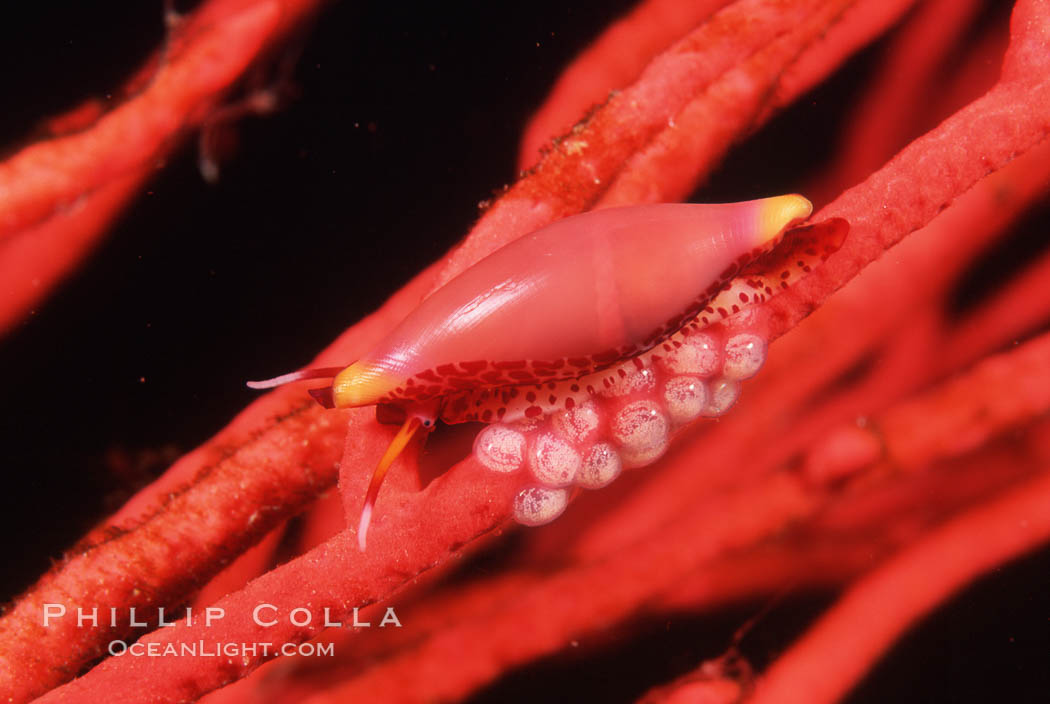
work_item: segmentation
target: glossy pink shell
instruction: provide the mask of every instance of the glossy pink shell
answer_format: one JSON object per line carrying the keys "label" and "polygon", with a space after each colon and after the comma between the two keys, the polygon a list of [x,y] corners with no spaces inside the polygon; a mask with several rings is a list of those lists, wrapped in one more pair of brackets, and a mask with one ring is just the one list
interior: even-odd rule
{"label": "glossy pink shell", "polygon": [[437,398],[457,391],[578,377],[640,353],[664,340],[700,311],[746,264],[776,243],[776,237],[790,223],[809,215],[809,203],[797,195],[722,205],[664,204],[602,210],[567,218],[511,243],[490,255],[435,292],[354,366],[357,378],[382,380],[369,402],[402,404]]}

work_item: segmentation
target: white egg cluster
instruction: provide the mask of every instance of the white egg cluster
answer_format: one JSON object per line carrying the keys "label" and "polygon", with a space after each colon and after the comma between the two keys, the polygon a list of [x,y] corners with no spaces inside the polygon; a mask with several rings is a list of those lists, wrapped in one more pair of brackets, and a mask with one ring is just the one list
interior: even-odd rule
{"label": "white egg cluster", "polygon": [[524,485],[514,501],[514,519],[527,526],[541,525],[555,519],[567,506],[572,488],[599,489],[613,482],[623,470],[651,465],[667,451],[674,430],[701,417],[718,417],[727,411],[739,397],[741,381],[757,373],[766,359],[766,339],[752,330],[727,331],[720,323],[700,329],[687,327],[646,354],[591,376],[602,381],[591,385],[599,390],[567,410],[560,410],[542,418],[490,424],[475,439],[474,452],[479,461],[494,472],[521,472]]}

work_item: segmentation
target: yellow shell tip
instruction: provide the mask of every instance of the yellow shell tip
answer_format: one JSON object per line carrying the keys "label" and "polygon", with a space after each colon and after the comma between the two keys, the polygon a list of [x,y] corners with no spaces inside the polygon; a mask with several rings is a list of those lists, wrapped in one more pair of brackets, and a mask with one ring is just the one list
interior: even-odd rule
{"label": "yellow shell tip", "polygon": [[334,404],[338,408],[347,408],[371,405],[375,404],[400,384],[402,380],[383,370],[371,362],[362,360],[350,365],[337,374],[333,381],[332,391]]}
{"label": "yellow shell tip", "polygon": [[788,225],[794,222],[805,220],[812,213],[813,207],[811,202],[803,196],[796,194],[789,194],[765,199],[759,208],[757,232],[760,244],[764,244],[778,237]]}

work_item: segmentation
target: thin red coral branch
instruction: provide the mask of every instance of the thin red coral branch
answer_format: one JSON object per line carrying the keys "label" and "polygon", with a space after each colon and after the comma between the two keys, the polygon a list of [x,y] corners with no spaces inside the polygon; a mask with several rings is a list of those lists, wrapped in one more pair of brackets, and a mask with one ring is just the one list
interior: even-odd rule
{"label": "thin red coral branch", "polygon": [[1050,38],[1050,8],[1038,0],[1018,3],[1012,23],[1011,44],[1003,63],[1003,78],[989,93],[964,108],[922,138],[916,140],[863,183],[847,191],[817,214],[816,218],[843,217],[851,223],[851,235],[845,246],[811,276],[769,303],[775,312],[773,337],[797,324],[800,318],[887,249],[927,223],[984,176],[1000,168],[1041,142],[1050,132],[1050,56],[1040,50]]}
{"label": "thin red coral branch", "polygon": [[992,438],[1011,428],[1023,427],[1050,409],[1050,376],[1046,371],[1046,360],[1050,352],[1050,336],[1043,335],[1006,354],[986,360],[959,378],[867,419],[862,427],[846,426],[830,433],[809,452],[806,473],[815,481],[828,482],[865,470],[877,462],[889,462],[894,472],[925,470],[932,462],[965,454],[983,446]]}
{"label": "thin red coral branch", "polygon": [[1043,475],[1021,485],[1000,498],[965,513],[926,536],[850,588],[844,597],[795,645],[762,676],[755,694],[747,701],[762,704],[786,704],[794,701],[815,704],[838,701],[863,675],[895,639],[925,613],[979,575],[1050,540],[1050,476],[1044,470]]}
{"label": "thin red coral branch", "polygon": [[811,195],[821,202],[834,196],[844,184],[854,184],[866,177],[913,138],[929,128],[930,124],[920,124],[928,106],[928,92],[937,84],[944,56],[966,30],[980,4],[972,0],[955,1],[942,0],[923,4],[916,9],[915,16],[899,33],[885,52],[886,59],[875,82],[855,107],[846,132],[841,138],[840,159],[821,175],[822,183],[828,184]]}
{"label": "thin red coral branch", "polygon": [[683,27],[694,27],[728,4],[730,0],[708,0],[684,3],[673,0],[646,0],[608,28],[563,71],[544,102],[531,119],[522,137],[518,163],[522,170],[532,167],[554,139],[569,132],[575,122],[591,108],[604,102],[611,92],[634,82],[652,59],[681,37]]}
{"label": "thin red coral branch", "polygon": [[0,279],[3,283],[3,297],[0,301],[0,332],[8,330],[29,313],[37,303],[91,248],[99,236],[134,196],[149,173],[149,169],[139,167],[111,179],[104,185],[60,208],[46,220],[25,227],[18,232],[0,240]]}
{"label": "thin red coral branch", "polygon": [[[972,372],[958,382],[946,385],[935,394],[928,395],[916,403],[900,406],[876,420],[889,461],[900,467],[922,468],[934,458],[961,455],[983,445],[987,440],[1009,428],[1020,426],[1050,409],[1050,379],[1046,363],[1050,355],[1050,336],[1044,335],[1020,347],[1010,354],[985,360]],[[941,438],[931,445],[929,437]]]}
{"label": "thin red coral branch", "polygon": [[[711,86],[745,62],[757,57],[748,70],[764,78],[779,75],[804,46],[832,23],[844,2],[828,0],[796,0],[784,4],[765,0],[746,0],[735,3],[680,39],[649,65],[636,82],[618,93],[565,136],[543,160],[496,201],[449,260],[437,284],[443,284],[473,262],[515,238],[565,216],[589,209],[607,195],[614,180],[630,168],[630,162],[653,146],[694,100],[702,100]],[[683,160],[686,181],[691,181],[719,155],[705,152]],[[681,188],[684,173],[678,169],[664,177],[656,173],[654,189],[662,188],[665,178],[669,189]],[[725,136],[716,125],[705,125],[696,140],[707,141],[713,133]],[[785,33],[791,35],[768,57],[763,47]],[[639,194],[621,196],[617,202],[626,204]],[[800,22],[806,30],[793,35],[790,30]]]}
{"label": "thin red coral branch", "polygon": [[201,124],[245,71],[270,47],[303,21],[317,7],[317,0],[285,0],[269,2],[238,0],[212,0],[184,19],[172,33],[166,50],[129,85],[127,100],[105,114],[95,110],[78,113],[78,119],[95,118],[79,130],[31,144],[0,164],[0,272],[5,289],[0,304],[0,331],[4,331],[19,320],[91,249],[111,222],[176,143],[189,130]]}
{"label": "thin red coral branch", "polygon": [[771,12],[769,8],[748,7],[737,4],[716,15],[708,26],[712,32],[738,33],[738,22],[748,22],[748,35],[762,43],[738,57],[735,64],[714,78],[668,119],[626,163],[602,196],[599,207],[683,199],[693,190],[732,145],[758,124],[782,75],[837,22],[851,3],[844,1],[799,5],[784,13]]}

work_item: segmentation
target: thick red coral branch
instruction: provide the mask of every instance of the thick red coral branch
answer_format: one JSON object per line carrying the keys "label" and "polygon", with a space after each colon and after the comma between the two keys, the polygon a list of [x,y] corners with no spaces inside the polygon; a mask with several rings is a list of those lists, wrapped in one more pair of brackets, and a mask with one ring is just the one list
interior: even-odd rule
{"label": "thick red coral branch", "polygon": [[[111,692],[122,691],[122,702],[188,701],[239,678],[262,663],[280,654],[276,649],[234,659],[216,658],[209,660],[180,656],[178,644],[200,643],[214,651],[224,643],[280,643],[305,641],[324,628],[326,616],[349,627],[353,621],[353,608],[365,606],[380,599],[502,521],[509,512],[514,478],[495,475],[476,463],[471,463],[434,481],[427,489],[408,498],[395,513],[388,515],[383,532],[375,535],[366,554],[359,551],[354,534],[347,530],[303,556],[256,579],[244,589],[218,601],[212,608],[224,609],[224,618],[208,626],[205,615],[194,616],[193,624],[158,629],[138,640],[142,647],[157,649],[158,658],[115,657],[108,659],[85,676],[47,694],[38,701],[97,702]],[[307,626],[296,626],[289,617],[294,608],[309,608],[314,614]],[[253,612],[262,603],[272,605],[259,620]],[[168,644],[174,648],[170,655],[163,655]],[[259,624],[271,620],[278,621],[271,626]]]}
{"label": "thick red coral branch", "polygon": [[[362,467],[381,452],[385,444],[382,433],[376,433],[368,411],[328,412],[303,397],[300,388],[283,388],[252,404],[215,438],[174,465],[165,476],[138,494],[102,529],[72,551],[0,617],[0,692],[13,701],[23,701],[73,677],[84,663],[102,653],[110,639],[122,637],[130,630],[126,620],[116,630],[77,628],[75,619],[42,627],[41,610],[44,603],[86,604],[101,609],[138,607],[140,611],[179,604],[222,569],[225,564],[290,515],[294,515],[335,482],[337,465],[347,434],[356,438],[356,451]],[[426,271],[391,300],[386,307],[348,330],[318,361],[352,358],[413,306],[434,276]]]}
{"label": "thick red coral branch", "polygon": [[[313,704],[374,699],[385,701],[420,702],[461,698],[506,669],[556,651],[602,625],[623,620],[654,593],[668,589],[710,557],[763,540],[811,509],[810,498],[791,477],[777,477],[763,484],[723,495],[708,505],[698,506],[687,525],[678,525],[653,539],[605,559],[564,569],[532,587],[523,587],[470,618],[435,633],[416,647],[402,649],[398,656],[311,700]],[[765,507],[761,515],[746,508],[757,505]],[[592,585],[600,583],[606,586],[596,591]]]}
{"label": "thick red coral branch", "polygon": [[[303,508],[322,489],[335,481],[333,466],[341,449],[344,427],[340,414],[327,414],[302,403],[276,427],[237,448],[221,461],[203,465],[193,484],[172,494],[160,510],[129,530],[114,530],[100,543],[75,549],[0,618],[0,690],[12,701],[22,701],[74,676],[85,662],[105,654],[105,643],[114,638],[125,637],[129,629],[126,617],[116,629],[79,627],[75,616],[45,626],[42,621],[45,604],[89,605],[107,615],[110,608],[136,608],[139,614],[154,614],[157,607],[173,607],[214,575],[227,562],[264,535],[279,520]],[[254,478],[248,484],[241,479],[247,472]]]}

